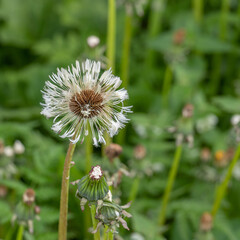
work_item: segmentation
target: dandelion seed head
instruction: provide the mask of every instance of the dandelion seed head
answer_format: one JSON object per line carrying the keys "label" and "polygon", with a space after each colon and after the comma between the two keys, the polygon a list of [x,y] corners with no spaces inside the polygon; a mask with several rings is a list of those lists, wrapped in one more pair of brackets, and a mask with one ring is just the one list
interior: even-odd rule
{"label": "dandelion seed head", "polygon": [[52,74],[49,81],[47,81],[42,92],[44,103],[42,103],[43,108],[41,113],[48,118],[54,117],[52,129],[59,134],[63,138],[70,138],[73,143],[79,141],[83,142],[85,136],[87,136],[90,132],[93,140],[93,144],[97,146],[100,143],[106,143],[102,133],[107,132],[111,137],[118,133],[119,129],[123,128],[128,121],[125,115],[131,112],[131,107],[125,107],[123,104],[124,100],[128,99],[128,92],[124,89],[118,89],[122,81],[117,77],[113,75],[111,69],[104,72],[100,75],[101,66],[100,62],[87,60],[81,64],[77,61],[75,66],[66,68],[57,69],[57,74]]}

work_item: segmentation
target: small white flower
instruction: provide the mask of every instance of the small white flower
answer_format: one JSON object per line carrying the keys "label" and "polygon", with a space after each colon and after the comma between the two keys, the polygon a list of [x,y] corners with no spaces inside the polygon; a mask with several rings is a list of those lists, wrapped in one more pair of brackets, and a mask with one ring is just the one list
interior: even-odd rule
{"label": "small white flower", "polygon": [[89,36],[87,39],[88,46],[91,48],[94,48],[99,45],[100,41],[100,40],[97,36],[91,35],[93,36]]}
{"label": "small white flower", "polygon": [[14,142],[14,144],[13,148],[15,153],[18,154],[23,154],[25,152],[25,148],[21,141],[17,140]]}
{"label": "small white flower", "polygon": [[123,128],[129,119],[126,118],[125,114],[131,112],[131,107],[123,107],[123,101],[129,98],[126,89],[117,90],[121,83],[122,82],[119,77],[114,76],[110,70],[106,71],[100,76],[100,62],[86,60],[80,68],[80,63],[76,60],[76,67],[72,66],[72,68],[58,70],[57,73],[50,76],[51,80],[46,82],[43,92],[43,98],[45,102],[41,113],[47,117],[54,117],[54,123],[52,127],[53,130],[58,133],[63,132],[61,136],[62,138],[69,137],[74,144],[79,140],[83,141],[85,136],[89,134],[88,128],[90,129],[94,145],[98,146],[98,142],[105,143],[103,132],[106,131],[111,137],[118,133],[119,129]]}

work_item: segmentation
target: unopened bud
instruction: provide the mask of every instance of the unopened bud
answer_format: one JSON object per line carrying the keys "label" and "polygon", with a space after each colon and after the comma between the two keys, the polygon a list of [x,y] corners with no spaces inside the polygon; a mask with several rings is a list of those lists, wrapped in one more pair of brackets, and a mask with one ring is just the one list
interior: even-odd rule
{"label": "unopened bud", "polygon": [[183,109],[182,112],[182,116],[185,118],[191,118],[193,116],[194,106],[191,104],[186,104]]}
{"label": "unopened bud", "polygon": [[92,35],[91,37],[90,35],[87,39],[87,42],[89,47],[94,48],[99,45],[100,41],[100,40],[97,36]]}
{"label": "unopened bud", "polygon": [[111,162],[112,162],[114,158],[118,157],[122,152],[122,148],[121,146],[117,144],[111,143],[110,145],[106,147],[105,152],[106,155]]}
{"label": "unopened bud", "polygon": [[211,152],[209,148],[205,147],[201,150],[201,156],[200,157],[203,162],[208,162],[210,160],[211,156]]}
{"label": "unopened bud", "polygon": [[213,219],[211,214],[207,212],[203,213],[203,214],[200,221],[200,229],[201,231],[205,231],[206,232],[211,230],[212,229]]}
{"label": "unopened bud", "polygon": [[134,149],[134,157],[139,160],[143,159],[146,155],[146,148],[142,145],[137,145]]}
{"label": "unopened bud", "polygon": [[220,167],[224,167],[228,164],[228,160],[225,152],[221,150],[218,150],[215,154],[215,160],[214,162],[216,166]]}
{"label": "unopened bud", "polygon": [[38,206],[35,206],[34,210],[36,214],[40,214],[41,210],[42,209]]}
{"label": "unopened bud", "polygon": [[0,155],[4,153],[4,143],[1,139],[0,142]]}
{"label": "unopened bud", "polygon": [[25,148],[21,141],[17,140],[16,140],[13,147],[15,153],[18,154],[23,154],[25,152]]}
{"label": "unopened bud", "polygon": [[4,198],[7,194],[8,190],[6,186],[2,185],[0,185],[0,198]]}
{"label": "unopened bud", "polygon": [[27,204],[27,205],[31,205],[32,204],[35,202],[35,191],[32,189],[30,188],[26,190],[23,195],[23,202]]}
{"label": "unopened bud", "polygon": [[173,36],[173,43],[177,45],[181,45],[184,41],[185,39],[186,33],[184,29],[180,29],[176,31]]}

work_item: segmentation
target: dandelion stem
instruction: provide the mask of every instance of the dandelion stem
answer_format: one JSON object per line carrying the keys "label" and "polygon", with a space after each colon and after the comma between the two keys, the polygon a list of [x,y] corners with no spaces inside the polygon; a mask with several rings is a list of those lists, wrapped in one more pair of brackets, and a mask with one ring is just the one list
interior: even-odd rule
{"label": "dandelion stem", "polygon": [[22,240],[23,239],[24,227],[22,224],[20,225],[19,226],[17,234],[16,240]]}
{"label": "dandelion stem", "polygon": [[68,204],[69,184],[70,170],[70,166],[73,154],[76,144],[74,144],[71,142],[70,142],[65,160],[63,173],[62,178],[61,194],[60,205],[60,214],[59,221],[58,236],[58,240],[66,240],[67,238],[67,222]]}
{"label": "dandelion stem", "polygon": [[128,202],[131,202],[129,201],[133,202],[136,198],[138,192],[140,179],[139,177],[135,177],[134,181],[133,181],[129,196],[129,198]]}
{"label": "dandelion stem", "polygon": [[[95,205],[91,205],[91,213],[93,228],[95,230],[97,226],[98,222],[95,217],[96,213],[96,209]],[[100,231],[98,230],[94,235],[94,240],[100,240]]]}
{"label": "dandelion stem", "polygon": [[220,207],[222,199],[223,199],[229,182],[231,178],[234,167],[236,164],[240,156],[240,143],[235,153],[233,160],[232,160],[230,165],[228,169],[228,171],[223,181],[220,186],[219,186],[217,190],[216,195],[215,201],[212,210],[212,216],[215,217]]}
{"label": "dandelion stem", "polygon": [[[221,72],[222,56],[220,53],[216,53],[213,58],[213,68],[211,79],[212,82],[211,87],[211,93],[214,94],[212,95],[217,94],[219,88],[221,76]],[[220,31],[219,36],[222,41],[223,41],[226,39],[227,27],[227,17],[229,12],[230,4],[230,0],[222,0],[222,6],[220,20]]]}
{"label": "dandelion stem", "polygon": [[113,232],[110,231],[108,234],[108,240],[113,240],[114,239],[114,235]]}
{"label": "dandelion stem", "polygon": [[167,107],[168,105],[168,100],[169,92],[171,88],[172,79],[173,77],[172,70],[169,64],[166,68],[164,76],[162,91],[162,102],[164,107]]}
{"label": "dandelion stem", "polygon": [[[122,86],[126,89],[127,89],[129,81],[129,66],[130,50],[132,31],[132,14],[127,12],[126,10],[125,21],[124,37],[123,42],[122,56],[121,65],[121,75],[120,75],[123,82],[122,81]],[[123,144],[125,136],[126,131],[124,127],[119,133],[117,138],[117,142],[121,145]]]}
{"label": "dandelion stem", "polygon": [[[151,9],[149,18],[149,22],[148,27],[149,25],[149,31],[148,36],[149,34],[149,39],[152,39],[157,36],[157,35],[160,31],[162,26],[162,15],[165,4],[165,2],[168,0],[153,0],[151,5]],[[155,56],[154,54],[155,52],[151,49],[149,49],[147,53],[147,59],[146,57],[147,65],[151,67],[154,62],[154,58]]]}
{"label": "dandelion stem", "polygon": [[159,225],[162,226],[164,225],[165,221],[166,210],[171,192],[175,179],[177,173],[180,160],[182,151],[182,145],[178,145],[175,152],[174,158],[171,169],[168,176],[167,185],[164,194],[161,206],[161,209],[159,217]]}
{"label": "dandelion stem", "polygon": [[193,9],[194,17],[197,23],[201,23],[203,16],[203,11],[204,1],[202,0],[193,0]]}

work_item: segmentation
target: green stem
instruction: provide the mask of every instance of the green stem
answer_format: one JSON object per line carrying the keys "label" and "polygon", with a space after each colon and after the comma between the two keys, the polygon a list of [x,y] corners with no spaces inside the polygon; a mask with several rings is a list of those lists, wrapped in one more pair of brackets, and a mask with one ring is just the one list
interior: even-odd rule
{"label": "green stem", "polygon": [[[125,25],[124,36],[122,52],[121,65],[121,75],[120,75],[123,82],[122,81],[122,86],[126,89],[128,88],[129,80],[129,69],[130,49],[132,32],[132,17],[131,13],[126,12],[125,19]],[[117,141],[121,146],[124,142],[126,132],[126,130],[124,127],[119,133],[117,137]]]}
{"label": "green stem", "polygon": [[[212,84],[211,85],[211,94],[213,95],[217,94],[219,88],[221,76],[221,69],[222,59],[222,55],[218,53],[216,53],[213,59],[213,69],[211,77]],[[227,17],[229,12],[230,4],[230,0],[222,0],[222,4],[220,22],[220,31],[219,36],[222,41],[226,40],[227,30]]]}
{"label": "green stem", "polygon": [[193,11],[195,20],[197,23],[201,23],[203,18],[203,8],[204,4],[203,0],[193,0]]}
{"label": "green stem", "polygon": [[240,143],[235,153],[233,160],[232,160],[230,165],[228,169],[228,171],[223,181],[219,187],[218,187],[214,204],[212,210],[212,216],[215,217],[220,207],[222,199],[223,199],[229,182],[231,178],[234,167],[236,164],[240,156]]}
{"label": "green stem", "polygon": [[113,240],[114,239],[114,235],[113,232],[110,231],[108,234],[108,240]]}
{"label": "green stem", "polygon": [[76,144],[74,144],[71,142],[70,142],[65,160],[62,178],[61,194],[60,203],[60,213],[58,231],[58,240],[66,240],[67,238],[67,221],[68,205],[69,185],[70,171],[70,167],[72,159],[73,154],[75,149]]}
{"label": "green stem", "polygon": [[133,202],[136,198],[138,191],[139,187],[140,179],[139,177],[136,177],[133,182],[132,185],[129,196],[129,198],[128,202],[132,201]]}
{"label": "green stem", "polygon": [[[85,171],[87,175],[91,169],[93,147],[92,142],[92,138],[90,126],[88,124],[88,131],[89,133],[87,137],[86,135],[85,146],[85,155],[86,153],[85,162]],[[91,232],[90,234],[88,230],[91,226],[91,219],[90,215],[91,215],[89,210],[87,207],[84,212],[84,219],[85,235],[86,239],[91,237]]]}
{"label": "green stem", "polygon": [[169,93],[171,88],[172,80],[173,76],[171,67],[170,66],[169,64],[166,68],[164,76],[162,91],[162,103],[164,107],[168,107]]}
{"label": "green stem", "polygon": [[[148,36],[149,34],[149,39],[152,39],[157,36],[157,35],[160,31],[162,26],[162,18],[164,10],[166,0],[153,0],[151,5],[151,9],[149,18],[149,22],[148,27],[149,25],[149,31]],[[147,54],[146,61],[148,66],[152,66],[154,62],[155,52],[151,49],[150,48],[147,52]]]}
{"label": "green stem", "polygon": [[177,173],[180,160],[182,151],[182,145],[178,145],[176,149],[174,158],[171,169],[168,176],[167,185],[164,194],[161,206],[161,209],[159,217],[159,225],[162,226],[164,225],[165,221],[166,210],[171,192],[175,179]]}
{"label": "green stem", "polygon": [[23,239],[24,227],[23,225],[19,225],[18,231],[17,234],[16,240],[22,240]]}
{"label": "green stem", "polygon": [[[95,217],[96,213],[96,209],[95,205],[91,205],[91,213],[93,228],[95,230],[97,226],[98,222]],[[96,231],[98,232],[94,234],[94,240],[100,240],[100,231]]]}
{"label": "green stem", "polygon": [[115,0],[108,0],[108,22],[107,41],[107,54],[108,64],[108,68],[111,67],[114,73],[115,67],[115,49],[116,31],[116,11]]}

